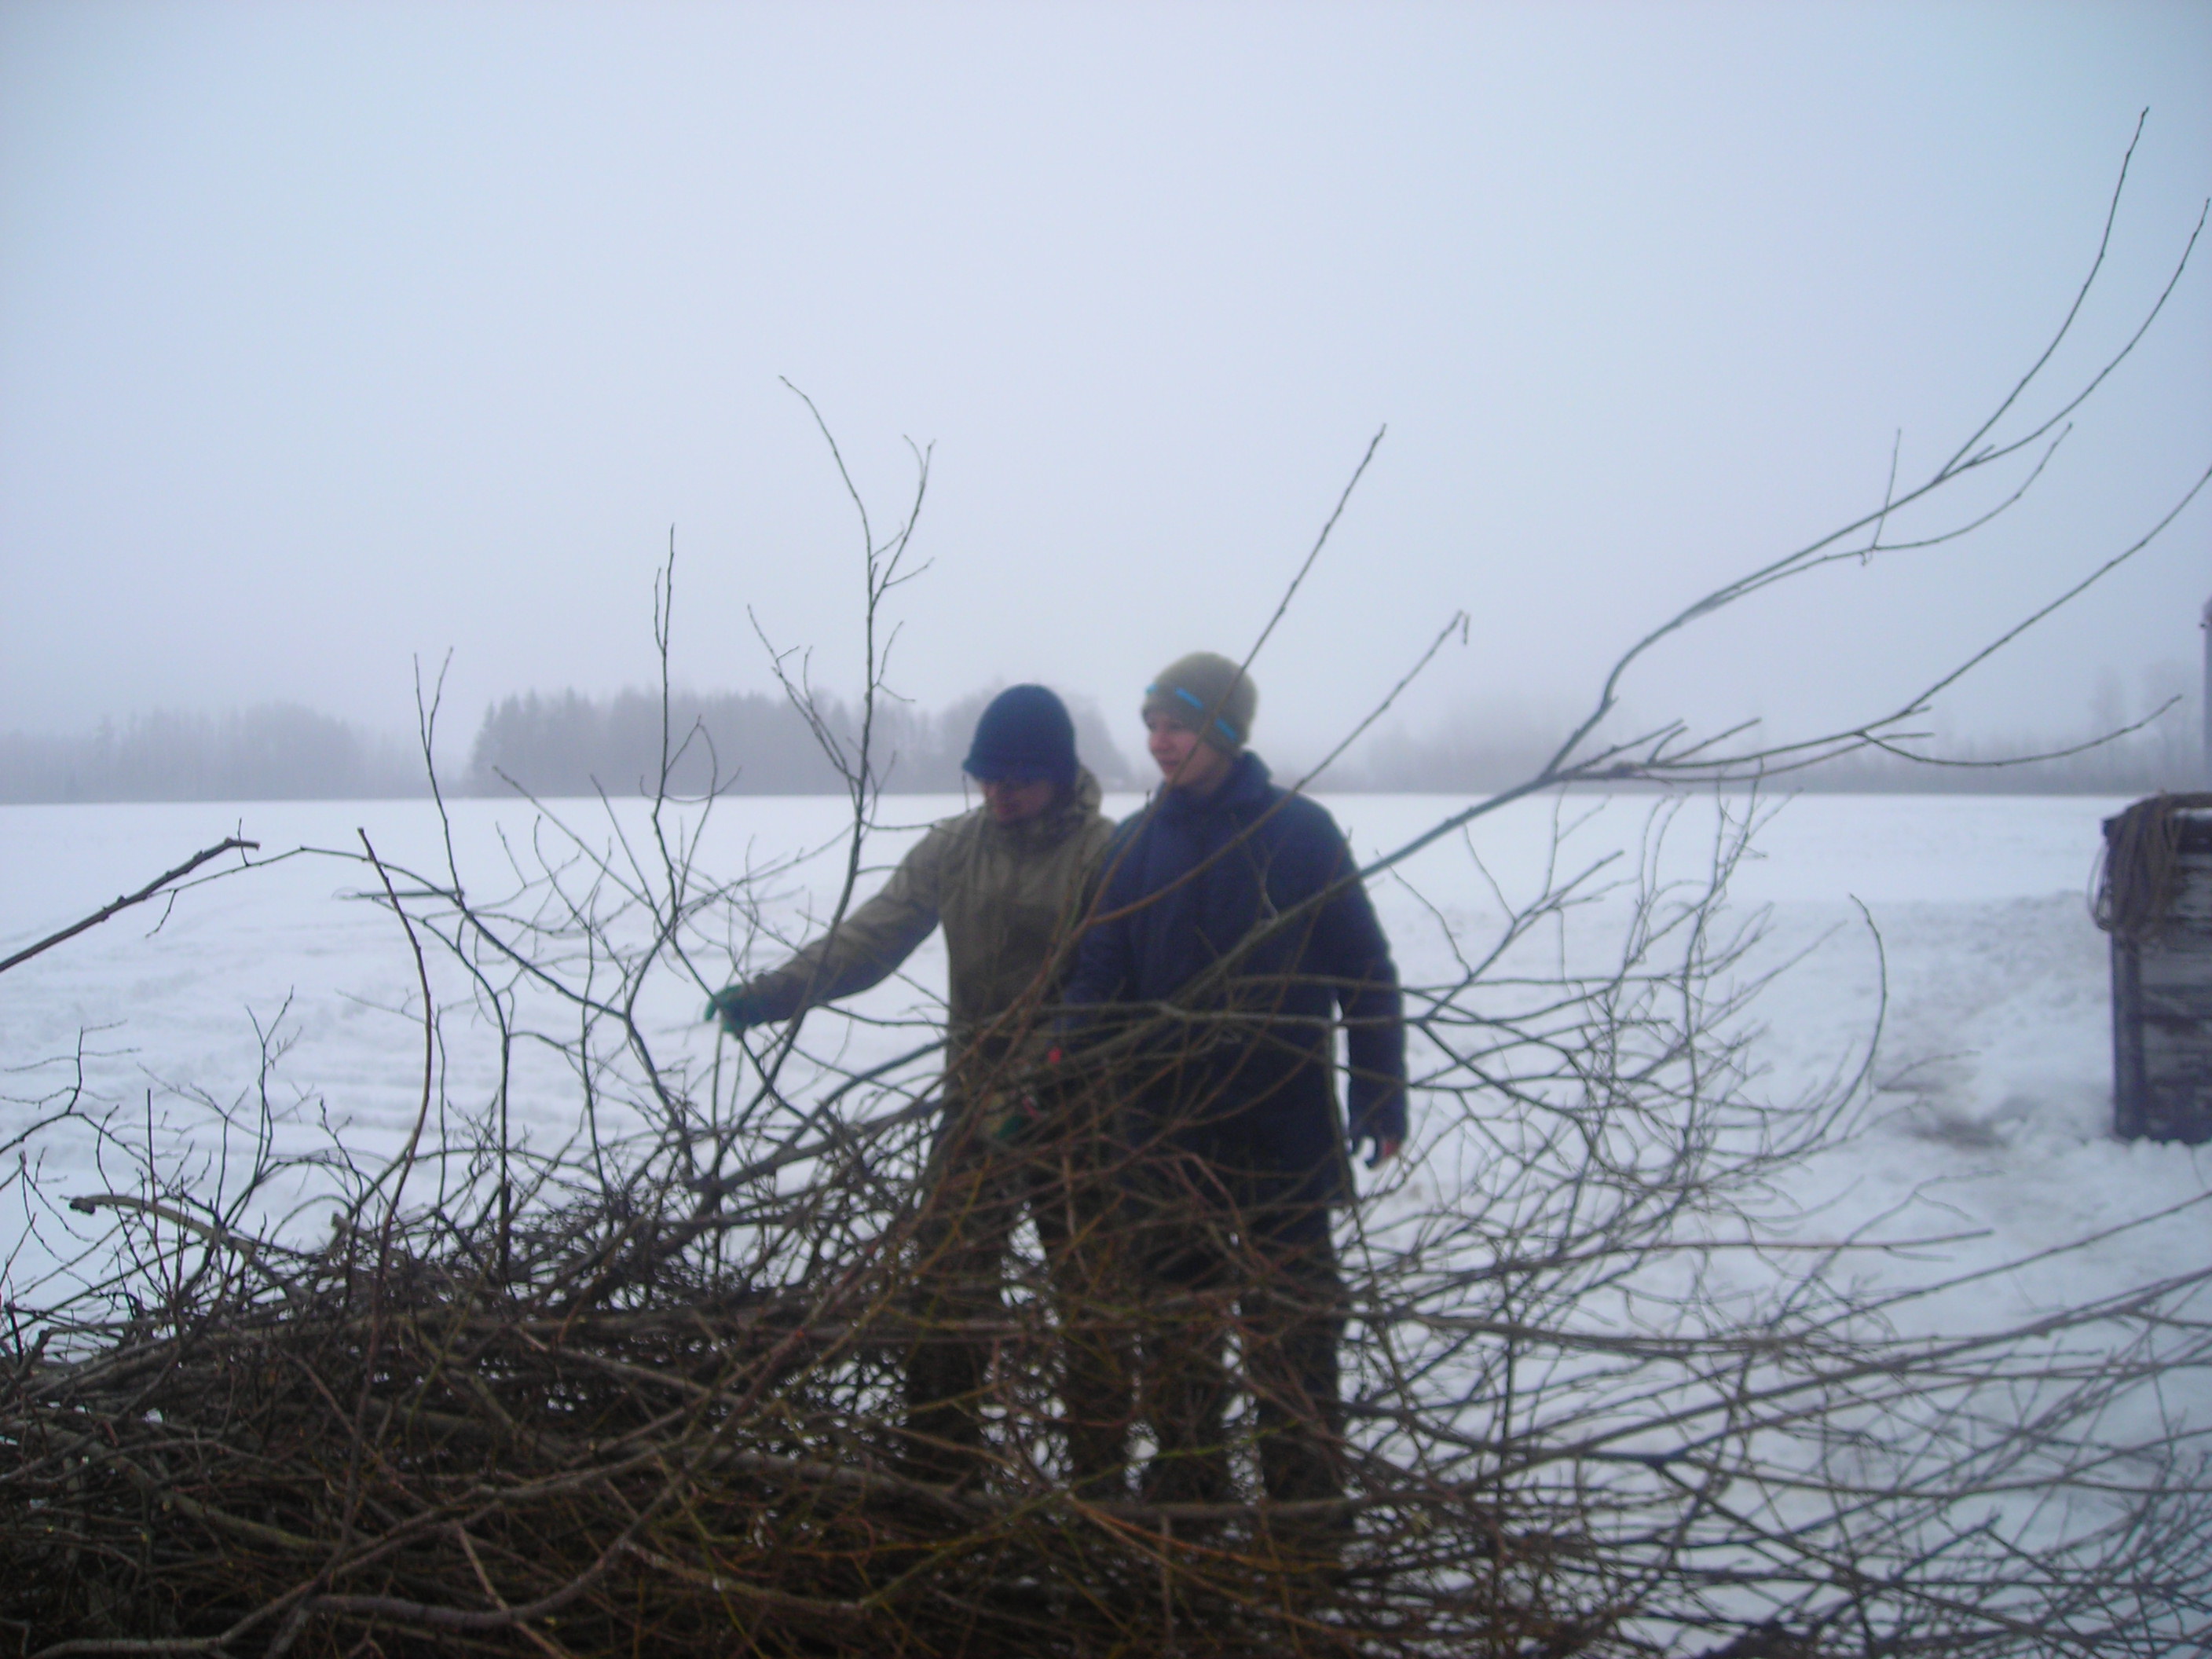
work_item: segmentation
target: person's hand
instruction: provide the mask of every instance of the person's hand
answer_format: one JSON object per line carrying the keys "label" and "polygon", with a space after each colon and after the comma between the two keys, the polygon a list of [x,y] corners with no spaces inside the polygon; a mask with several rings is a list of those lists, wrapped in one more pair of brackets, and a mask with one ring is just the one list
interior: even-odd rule
{"label": "person's hand", "polygon": [[724,1031],[734,1036],[771,1018],[760,996],[744,985],[732,985],[711,995],[703,1019],[710,1021],[719,1020]]}
{"label": "person's hand", "polygon": [[1012,1147],[1032,1138],[1044,1124],[1055,1096],[1056,1072],[1062,1060],[1062,1051],[1056,1046],[1050,1049],[1042,1061],[1020,1071],[1002,1086],[989,1091],[984,1098],[980,1116],[986,1134],[993,1142]]}
{"label": "person's hand", "polygon": [[1041,1126],[1044,1116],[1033,1088],[1024,1085],[995,1091],[985,1097],[981,1115],[985,1133],[991,1141],[1001,1146],[1013,1147],[1030,1139]]}

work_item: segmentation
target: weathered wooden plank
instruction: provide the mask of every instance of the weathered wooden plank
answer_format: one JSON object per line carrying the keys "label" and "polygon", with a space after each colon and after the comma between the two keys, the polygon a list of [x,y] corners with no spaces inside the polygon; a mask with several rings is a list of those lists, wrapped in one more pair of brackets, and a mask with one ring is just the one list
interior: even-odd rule
{"label": "weathered wooden plank", "polygon": [[2170,902],[2148,937],[2131,940],[2115,932],[2112,942],[2115,1129],[2121,1136],[2203,1143],[2212,1139],[2212,813],[2197,809],[2174,814],[2178,846]]}
{"label": "weathered wooden plank", "polygon": [[2145,1133],[2144,1104],[2146,1097],[2141,1024],[2136,1012],[2139,1000],[2138,953],[2115,934],[2111,942],[2114,1066],[2114,1133],[2125,1139],[2141,1138]]}
{"label": "weathered wooden plank", "polygon": [[2169,1022],[2185,1026],[2201,1027],[2209,995],[2212,997],[2212,988],[2202,981],[2168,984],[2153,984],[2147,975],[2139,979],[2135,1015],[2138,1019]]}

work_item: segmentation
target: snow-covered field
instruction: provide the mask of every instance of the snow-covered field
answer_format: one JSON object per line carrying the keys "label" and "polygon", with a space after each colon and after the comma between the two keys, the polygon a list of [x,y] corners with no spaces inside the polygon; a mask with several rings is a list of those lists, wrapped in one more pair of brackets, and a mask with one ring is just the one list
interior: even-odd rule
{"label": "snow-covered field", "polygon": [[[1838,1231],[1903,1206],[1895,1231],[1976,1236],[1881,1269],[1898,1285],[2008,1261],[2119,1227],[2096,1243],[1979,1285],[1978,1318],[2083,1299],[2203,1262],[2212,1231],[2212,1151],[2115,1141],[2109,1134],[2111,1044],[2105,942],[2085,910],[2101,819],[2123,803],[2099,799],[1808,796],[1780,804],[1730,888],[1736,906],[1768,908],[1765,962],[1802,956],[1756,1003],[1760,1088],[1784,1099],[1845,1064],[1872,1030],[1886,959],[1889,1002],[1869,1127],[1808,1168],[1793,1200],[1820,1210]],[[398,1146],[421,1101],[422,1032],[414,958],[388,912],[352,896],[374,879],[365,866],[310,854],[192,888],[173,903],[132,910],[0,977],[0,1139],[13,1138],[82,1073],[88,1097],[158,1121],[192,1122],[191,1095],[233,1102],[253,1089],[265,1032],[287,1042],[276,1090],[369,1158]],[[358,853],[363,830],[386,861],[442,873],[446,845],[427,804],[373,802],[0,807],[0,955],[9,954],[233,832],[259,841],[262,858],[294,847]],[[1413,858],[1375,892],[1409,981],[1446,977],[1451,963],[1437,917],[1478,939],[1504,915],[1498,898],[1532,893],[1552,847],[1553,805],[1528,802]],[[836,800],[738,799],[721,803],[698,851],[701,866],[725,875],[836,839],[842,808]],[[542,830],[527,805],[470,799],[453,807],[453,855],[473,892],[495,894],[509,856]],[[1398,846],[1460,804],[1441,799],[1364,795],[1330,802],[1364,856]],[[445,1027],[443,1094],[449,1112],[476,1111],[491,1095],[493,1048],[464,1011]],[[1638,843],[1652,800],[1570,800],[1569,863]],[[710,1048],[695,987],[670,974],[650,992],[643,1022],[664,1056]],[[516,1127],[544,1144],[574,1132],[574,1090],[544,1071],[515,1097]],[[862,1006],[883,1014],[922,1012],[943,968],[935,942]],[[832,851],[774,884],[790,925],[829,901],[842,860]],[[1713,802],[1688,802],[1669,835],[1670,860],[1692,873],[1710,845]],[[60,1189],[99,1183],[88,1139],[36,1139]],[[1602,904],[1577,918],[1564,948],[1601,952],[1618,914]],[[605,807],[568,801],[556,809],[595,844],[611,844]],[[885,816],[920,825],[960,803],[914,797],[888,802]],[[2212,1418],[2212,1382],[2198,1377],[2167,1404]],[[11,1255],[8,1294],[24,1297],[45,1255]],[[439,999],[466,1002],[457,970],[433,958]],[[863,1030],[853,1040],[896,1052],[911,1033]],[[872,844],[874,862],[893,859],[911,835],[890,832]],[[619,820],[640,851],[643,807],[629,803]],[[19,1238],[25,1212],[12,1204],[0,1242]]]}

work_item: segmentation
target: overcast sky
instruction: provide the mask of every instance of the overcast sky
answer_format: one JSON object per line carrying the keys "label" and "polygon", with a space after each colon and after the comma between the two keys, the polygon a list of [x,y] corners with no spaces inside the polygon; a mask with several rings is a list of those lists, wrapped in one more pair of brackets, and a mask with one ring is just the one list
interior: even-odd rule
{"label": "overcast sky", "polygon": [[[452,655],[453,716],[465,738],[490,698],[527,689],[609,691],[653,678],[652,573],[675,534],[677,678],[702,691],[771,684],[745,610],[834,689],[858,686],[859,532],[795,383],[830,421],[880,526],[897,518],[913,483],[905,437],[936,447],[891,681],[927,706],[993,682],[1038,678],[1128,716],[1151,671],[1188,648],[1246,649],[1378,427],[1389,431],[1318,568],[1259,662],[1259,748],[1306,752],[1381,696],[1455,608],[1473,620],[1403,708],[1412,726],[1571,708],[1623,646],[1703,590],[1879,506],[1892,461],[1915,483],[1965,441],[2041,351],[2086,273],[2137,113],[2150,110],[2105,269],[2069,343],[2000,435],[2033,426],[2128,336],[2164,284],[2212,187],[2212,6],[2194,4],[1010,6],[112,5],[0,4],[0,729],[63,732],[156,708],[216,711],[282,697],[387,729],[411,721],[410,657]],[[1685,635],[1628,686],[1636,713],[1810,725],[1872,713],[2141,536],[2212,463],[2212,239],[2134,356],[2096,392],[2034,490],[1969,544],[1838,568]],[[2133,701],[2147,665],[2195,663],[2212,562],[2212,490],[2149,550],[1958,694],[1951,730],[2073,726],[2116,675]],[[2018,467],[1899,530],[1955,523],[2019,482]]]}

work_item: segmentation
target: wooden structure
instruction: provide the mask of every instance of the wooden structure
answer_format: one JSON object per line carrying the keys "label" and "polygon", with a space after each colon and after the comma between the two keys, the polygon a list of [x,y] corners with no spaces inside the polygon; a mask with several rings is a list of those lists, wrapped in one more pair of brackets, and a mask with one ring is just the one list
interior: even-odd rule
{"label": "wooden structure", "polygon": [[2096,916],[2111,938],[2115,1067],[2115,1130],[2120,1136],[2203,1143],[2212,1139],[2212,794],[2153,796],[2104,823],[2106,849]]}

